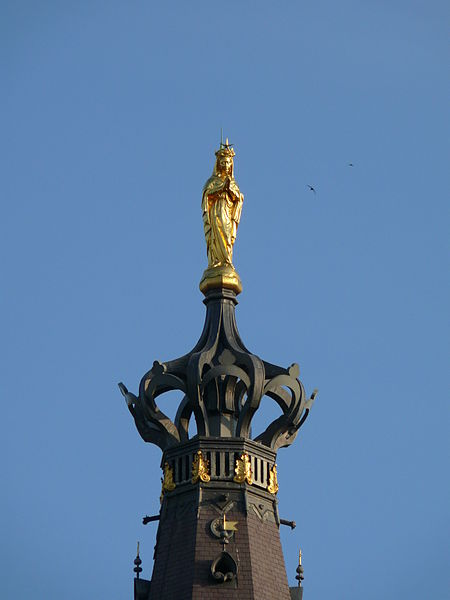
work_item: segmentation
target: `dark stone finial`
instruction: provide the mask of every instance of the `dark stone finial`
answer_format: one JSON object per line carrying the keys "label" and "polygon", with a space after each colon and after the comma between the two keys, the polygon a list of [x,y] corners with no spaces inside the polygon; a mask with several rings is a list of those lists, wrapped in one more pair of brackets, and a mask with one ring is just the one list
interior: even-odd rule
{"label": "dark stone finial", "polygon": [[142,564],[142,560],[140,559],[139,552],[139,541],[137,544],[137,554],[134,563],[135,566],[133,570],[136,574],[136,579],[139,579],[140,574],[142,571],[142,569],[140,565]]}
{"label": "dark stone finial", "polygon": [[297,567],[296,572],[297,574],[295,578],[298,580],[298,587],[302,587],[302,582],[304,579],[304,569],[302,565],[302,552],[303,551],[299,550],[299,563]]}

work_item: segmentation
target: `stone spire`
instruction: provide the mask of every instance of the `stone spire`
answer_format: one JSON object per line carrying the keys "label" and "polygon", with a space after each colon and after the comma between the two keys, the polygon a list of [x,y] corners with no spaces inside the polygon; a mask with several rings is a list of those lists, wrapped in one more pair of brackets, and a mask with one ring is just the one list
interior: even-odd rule
{"label": "stone spire", "polygon": [[[164,362],[155,361],[141,381],[138,395],[131,394],[123,384],[119,384],[139,433],[144,440],[161,447],[163,472],[160,515],[152,578],[139,600],[207,600],[231,598],[241,600],[290,600],[290,595],[279,536],[280,520],[276,495],[278,490],[276,455],[278,449],[292,444],[309,413],[316,391],[308,399],[299,377],[299,365],[283,367],[269,363],[247,350],[240,337],[235,320],[236,295],[241,290],[240,277],[233,275],[230,246],[226,244],[208,251],[208,267],[202,278],[201,288],[205,296],[206,314],[204,328],[199,340],[192,350],[180,358]],[[235,157],[228,142],[218,149],[213,177],[205,184],[202,201],[207,246],[215,243],[212,232],[206,235],[211,215],[205,215],[205,205],[217,221],[217,215],[223,215],[217,234],[235,227],[230,239],[231,247],[234,242],[237,224],[233,219],[243,198],[234,180],[232,166],[218,162]],[[264,396],[268,396],[280,407],[282,414],[259,435],[253,439],[250,426]],[[183,397],[173,422],[159,408],[156,401],[160,395],[171,390],[181,390]],[[221,168],[229,181],[212,181]],[[190,421],[195,422],[196,435],[189,437]],[[221,207],[211,208],[212,202],[223,202]]]}

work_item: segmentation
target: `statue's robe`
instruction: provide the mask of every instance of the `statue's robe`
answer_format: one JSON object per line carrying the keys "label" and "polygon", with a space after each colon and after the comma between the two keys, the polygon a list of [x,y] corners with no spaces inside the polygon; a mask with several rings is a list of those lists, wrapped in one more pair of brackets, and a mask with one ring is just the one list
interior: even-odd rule
{"label": "statue's robe", "polygon": [[241,214],[243,201],[243,197],[235,180],[231,179],[228,191],[224,190],[225,180],[214,174],[206,183],[203,189],[202,202],[202,210],[205,236],[207,245],[208,267],[214,267],[232,264],[232,251]]}

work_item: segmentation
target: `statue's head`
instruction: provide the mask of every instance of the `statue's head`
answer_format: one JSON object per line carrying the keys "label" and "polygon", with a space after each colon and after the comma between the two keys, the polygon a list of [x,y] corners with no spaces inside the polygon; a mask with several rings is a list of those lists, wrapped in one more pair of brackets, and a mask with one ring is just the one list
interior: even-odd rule
{"label": "statue's head", "polygon": [[233,158],[235,155],[233,148],[229,145],[227,139],[226,144],[221,144],[221,148],[215,153],[216,157],[216,160],[214,172],[215,174],[223,177],[226,176],[233,177]]}

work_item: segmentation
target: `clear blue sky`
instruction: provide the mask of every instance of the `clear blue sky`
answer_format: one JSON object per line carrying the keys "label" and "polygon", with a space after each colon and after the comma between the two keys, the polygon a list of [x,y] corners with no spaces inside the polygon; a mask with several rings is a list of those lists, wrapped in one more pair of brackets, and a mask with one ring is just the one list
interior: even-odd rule
{"label": "clear blue sky", "polygon": [[116,384],[122,380],[134,391],[151,362],[177,357],[194,345],[201,331],[205,311],[198,285],[206,260],[200,210],[201,188],[211,172],[221,125],[236,149],[235,173],[245,199],[234,259],[244,285],[236,315],[245,344],[264,359],[286,365],[298,361],[307,391],[320,390],[313,412],[293,447],[279,452],[280,514],[298,522],[296,531],[281,531],[289,579],[293,585],[298,546],[304,549],[305,600],[443,600],[449,598],[448,565],[449,506],[447,345],[448,263],[448,120],[444,108],[448,99],[447,3],[408,0],[271,2],[27,1],[3,0],[0,10],[1,121],[2,373],[1,455],[4,459],[1,504],[0,594],[3,598],[74,599],[132,598],[132,565],[137,540],[141,541],[144,575],[150,577],[156,527],[141,525],[142,515],[158,512],[160,451],[140,440]]}

